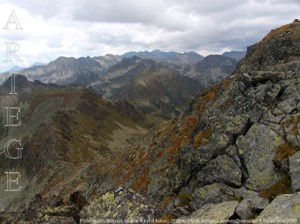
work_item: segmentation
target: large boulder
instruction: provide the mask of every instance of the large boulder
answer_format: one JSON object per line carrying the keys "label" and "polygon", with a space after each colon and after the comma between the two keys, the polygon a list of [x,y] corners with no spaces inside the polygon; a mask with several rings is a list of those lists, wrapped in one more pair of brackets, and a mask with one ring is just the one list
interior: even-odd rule
{"label": "large boulder", "polygon": [[144,197],[137,193],[129,189],[120,189],[115,192],[108,192],[96,198],[86,207],[81,211],[80,216],[82,221],[91,219],[92,220],[98,220],[102,219],[104,220],[113,219],[117,219],[123,222],[128,221],[132,221],[136,220],[141,217],[145,219],[150,219],[154,217],[154,208],[155,204],[149,202]]}
{"label": "large boulder", "polygon": [[251,219],[253,218],[268,205],[268,201],[265,199],[260,197],[257,193],[253,192],[253,193],[251,196],[244,199],[243,199],[237,207],[236,210],[236,214],[242,219]]}
{"label": "large boulder", "polygon": [[271,221],[277,220],[278,221],[274,223],[300,223],[300,193],[295,193],[297,194],[286,194],[278,196],[273,200],[271,204],[266,207],[257,218],[254,223],[272,223]]}
{"label": "large boulder", "polygon": [[224,223],[228,221],[233,215],[236,207],[237,207],[238,203],[237,201],[227,201],[222,203],[214,204],[209,204],[205,205],[191,214],[189,217],[186,217],[182,219],[178,219],[175,223],[187,223],[187,220],[192,220],[196,222],[194,223],[209,223],[207,222],[212,221],[215,223]]}
{"label": "large boulder", "polygon": [[199,173],[198,171],[197,177],[198,181],[207,184],[209,184],[217,182],[225,183],[229,185],[240,186],[241,186],[242,182],[241,181],[242,176],[242,172],[239,167],[233,159],[227,155],[223,155],[219,156],[215,159],[209,162],[207,166],[203,168]]}
{"label": "large boulder", "polygon": [[265,125],[261,124],[255,123],[250,129],[245,136],[239,136],[236,142],[240,154],[243,158],[246,168],[248,172],[247,187],[253,190],[260,190],[268,188],[278,181],[280,174],[276,173],[276,170],[273,161],[275,157],[277,147],[283,143],[283,139],[278,135],[269,127]]}
{"label": "large boulder", "polygon": [[226,201],[234,200],[235,199],[235,195],[234,193],[235,189],[228,186],[224,184],[218,183],[214,183],[214,184],[203,186],[205,187],[199,187],[195,189],[191,196],[191,200],[190,205],[192,209],[196,210],[202,207],[203,205],[211,203],[218,203]]}

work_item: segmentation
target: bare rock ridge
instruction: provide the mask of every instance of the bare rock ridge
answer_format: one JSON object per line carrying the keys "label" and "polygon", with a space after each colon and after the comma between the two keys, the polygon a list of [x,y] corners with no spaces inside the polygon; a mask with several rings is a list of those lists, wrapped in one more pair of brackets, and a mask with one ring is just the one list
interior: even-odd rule
{"label": "bare rock ridge", "polygon": [[[20,136],[25,145],[24,160],[16,162],[6,161],[1,153],[1,170],[13,167],[22,170],[22,184],[26,190],[23,194],[1,195],[5,202],[5,210],[0,214],[1,222],[6,223],[16,222],[57,223],[77,223],[110,218],[119,220],[156,219],[178,223],[182,223],[187,219],[211,219],[220,223],[230,220],[252,220],[259,223],[267,219],[278,219],[284,223],[288,221],[300,222],[299,171],[300,134],[300,21],[296,21],[273,30],[263,40],[248,48],[245,58],[240,61],[232,75],[210,88],[194,99],[181,115],[148,131],[144,136],[139,135],[146,131],[143,123],[132,107],[123,101],[115,105],[87,90],[77,87],[60,88],[51,86],[37,87],[29,82],[23,93],[14,102],[20,103],[25,112],[22,117],[26,121],[20,133],[1,130],[1,143],[5,145],[5,140],[12,134]],[[5,186],[5,177],[2,172],[0,178],[1,187]],[[149,68],[162,68],[155,62],[151,62]],[[8,99],[2,94],[0,99],[5,103]],[[124,115],[127,111],[132,114],[131,118]],[[136,63],[143,59],[135,58]]]}

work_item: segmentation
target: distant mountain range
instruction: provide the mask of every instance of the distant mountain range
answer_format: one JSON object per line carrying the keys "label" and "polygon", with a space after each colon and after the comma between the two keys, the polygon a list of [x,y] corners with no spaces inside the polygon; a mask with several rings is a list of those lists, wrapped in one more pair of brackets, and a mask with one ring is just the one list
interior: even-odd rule
{"label": "distant mountain range", "polygon": [[232,58],[238,61],[239,61],[243,58],[245,57],[246,53],[245,51],[228,51],[230,52],[225,52],[221,55]]}
{"label": "distant mountain range", "polygon": [[160,62],[167,62],[177,64],[187,64],[191,65],[197,62],[202,60],[204,57],[194,52],[180,53],[172,51],[170,52],[166,52],[158,50],[154,50],[152,51],[143,51],[137,52],[133,51],[123,54],[122,57],[124,57],[129,58],[133,56],[137,56],[141,58],[144,58],[156,60]]}
{"label": "distant mountain range", "polygon": [[208,87],[222,80],[228,76],[228,74],[231,74],[234,70],[238,62],[238,61],[232,58],[221,55],[209,55],[202,60],[193,65],[192,65],[191,69],[187,71],[185,75],[191,78],[198,80],[203,86]]}
{"label": "distant mountain range", "polygon": [[115,55],[109,54],[104,56],[94,57],[82,57],[78,58],[68,57],[60,57],[53,61],[47,64],[37,63],[30,67],[9,72],[2,75],[3,80],[11,74],[16,72],[25,76],[30,80],[38,80],[44,83],[51,83],[61,85],[79,85],[85,87],[91,87],[106,98],[113,101],[120,100],[124,100],[134,106],[143,114],[145,113],[155,119],[160,118],[166,119],[175,114],[177,110],[179,113],[189,102],[191,97],[227,77],[234,69],[238,61],[232,57],[242,56],[242,52],[227,52],[223,55],[211,55],[204,57],[194,52],[183,53],[154,50],[155,51],[129,52],[122,55]]}
{"label": "distant mountain range", "polygon": [[105,76],[105,79],[101,82],[94,82],[91,86],[106,97],[114,101],[120,99],[125,100],[134,105],[144,114],[158,115],[157,117],[169,118],[174,112],[182,110],[184,106],[188,103],[190,98],[203,89],[202,85],[197,81],[185,76],[179,74],[178,72],[167,67],[162,64],[150,59],[144,59],[134,56],[133,57],[124,59],[119,63],[111,67]]}

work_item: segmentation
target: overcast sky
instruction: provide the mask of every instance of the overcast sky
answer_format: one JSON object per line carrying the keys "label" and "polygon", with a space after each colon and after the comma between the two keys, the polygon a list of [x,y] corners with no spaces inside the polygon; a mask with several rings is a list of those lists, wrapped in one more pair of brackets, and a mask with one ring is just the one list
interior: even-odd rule
{"label": "overcast sky", "polygon": [[[109,53],[119,54],[132,50],[148,50],[159,49],[169,51],[194,51],[204,55],[232,50],[244,50],[267,34],[271,29],[290,22],[299,17],[300,7],[300,0],[193,0],[184,1],[174,0],[52,0],[9,0],[5,1],[0,0],[0,30],[1,52],[0,72],[14,65],[27,66],[35,62],[48,62],[60,56],[76,57],[85,56],[97,56]],[[12,63],[4,62],[5,56],[5,43],[9,41],[17,42],[20,46],[19,53],[22,62],[13,61]],[[9,30],[3,29],[13,9],[23,30],[16,30],[10,23]]]}

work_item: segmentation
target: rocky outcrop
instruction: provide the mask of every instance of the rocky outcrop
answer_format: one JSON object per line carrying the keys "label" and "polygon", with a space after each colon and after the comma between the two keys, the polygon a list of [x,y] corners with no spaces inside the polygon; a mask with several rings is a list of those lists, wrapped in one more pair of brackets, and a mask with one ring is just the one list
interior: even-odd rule
{"label": "rocky outcrop", "polygon": [[300,194],[298,193],[296,194],[287,194],[281,195],[274,199],[271,204],[267,206],[257,218],[255,221],[259,223],[265,223],[269,220],[270,222],[274,222],[283,223],[299,223],[300,221]]}
{"label": "rocky outcrop", "polygon": [[122,223],[129,222],[133,222],[140,219],[146,220],[150,220],[154,218],[155,204],[152,204],[145,199],[145,198],[131,190],[123,189],[119,189],[115,192],[108,192],[98,198],[94,199],[90,204],[81,211],[81,221],[88,223],[96,223],[100,220],[106,223],[110,220],[118,221]]}
{"label": "rocky outcrop", "polygon": [[202,169],[201,170],[197,175],[197,180],[200,182],[207,184],[215,183],[216,182],[225,183],[228,185],[241,186],[241,181],[242,173],[240,168],[232,158],[227,155],[222,155],[220,156],[219,156],[215,159],[210,161],[210,163]]}
{"label": "rocky outcrop", "polygon": [[267,199],[261,197],[257,192],[246,190],[242,188],[241,190],[236,191],[236,197],[242,199],[240,198],[244,198],[242,200],[237,207],[235,211],[236,214],[240,219],[245,220],[253,219],[254,218],[269,204]]}
{"label": "rocky outcrop", "polygon": [[267,126],[260,124],[254,124],[247,133],[246,136],[241,136],[237,139],[236,143],[239,153],[242,157],[246,168],[248,172],[247,187],[253,190],[259,190],[267,188],[273,185],[280,177],[280,175],[276,173],[275,166],[273,162],[276,153],[276,149],[279,145],[283,144],[283,139],[275,133],[272,129]]}
{"label": "rocky outcrop", "polygon": [[190,206],[195,210],[200,208],[206,204],[213,203],[218,203],[231,200],[234,200],[234,189],[224,184],[217,183],[213,183],[215,184],[207,185],[203,187],[196,188],[194,192],[192,193],[191,198]]}
{"label": "rocky outcrop", "polygon": [[236,206],[237,208],[238,202],[236,201],[226,201],[228,202],[224,202],[216,204],[207,204],[194,212],[187,218],[182,218],[175,221],[174,223],[185,223],[189,221],[193,221],[197,223],[204,223],[212,221],[216,223],[224,223],[228,221],[229,221],[230,217],[233,216]]}

